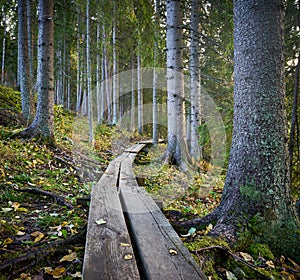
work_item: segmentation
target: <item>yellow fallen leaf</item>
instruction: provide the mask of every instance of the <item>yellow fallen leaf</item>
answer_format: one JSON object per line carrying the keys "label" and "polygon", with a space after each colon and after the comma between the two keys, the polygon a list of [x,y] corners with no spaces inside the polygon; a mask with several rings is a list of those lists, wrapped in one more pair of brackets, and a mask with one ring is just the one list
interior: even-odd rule
{"label": "yellow fallen leaf", "polygon": [[21,231],[19,231],[15,234],[18,236],[22,236],[25,235],[25,232]]}
{"label": "yellow fallen leaf", "polygon": [[239,252],[239,253],[244,260],[248,262],[254,262],[254,260],[252,256],[247,253],[241,252]]}
{"label": "yellow fallen leaf", "polygon": [[60,225],[63,227],[67,225],[69,223],[65,221]]}
{"label": "yellow fallen leaf", "polygon": [[66,255],[60,259],[60,262],[62,262],[66,261],[71,262],[77,259],[77,253],[75,252],[71,252],[70,254]]}
{"label": "yellow fallen leaf", "polygon": [[126,254],[124,257],[125,260],[130,260],[134,257],[130,254]]}
{"label": "yellow fallen leaf", "polygon": [[23,207],[20,207],[16,210],[20,212],[27,213],[28,211],[29,210]]}
{"label": "yellow fallen leaf", "polygon": [[34,243],[36,243],[40,241],[40,240],[44,238],[45,235],[42,233],[38,231],[31,233],[31,236],[35,238]]}
{"label": "yellow fallen leaf", "polygon": [[124,247],[130,247],[132,245],[128,243],[121,243],[120,245]]}
{"label": "yellow fallen leaf", "polygon": [[14,208],[14,212],[15,211],[20,207],[20,203],[16,202],[12,202],[11,206]]}
{"label": "yellow fallen leaf", "polygon": [[70,274],[71,277],[76,278],[81,278],[82,280],[82,276],[83,277],[81,272],[79,272],[81,271],[77,272],[74,274]]}
{"label": "yellow fallen leaf", "polygon": [[62,267],[58,267],[54,269],[51,274],[52,275],[54,279],[58,279],[62,277],[66,270],[66,268]]}
{"label": "yellow fallen leaf", "polygon": [[13,243],[13,240],[10,238],[8,238],[4,240],[3,245],[7,245]]}
{"label": "yellow fallen leaf", "polygon": [[275,265],[274,265],[273,261],[269,260],[271,261],[266,261],[266,266],[267,264],[270,268],[275,269]]}

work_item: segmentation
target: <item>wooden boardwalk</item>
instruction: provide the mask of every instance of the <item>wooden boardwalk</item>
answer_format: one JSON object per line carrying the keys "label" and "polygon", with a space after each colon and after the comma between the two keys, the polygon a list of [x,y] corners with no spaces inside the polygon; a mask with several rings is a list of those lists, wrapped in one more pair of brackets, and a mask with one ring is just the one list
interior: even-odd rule
{"label": "wooden boardwalk", "polygon": [[83,280],[95,280],[152,279],[157,280],[172,279],[207,279],[204,275],[170,224],[152,198],[143,187],[138,186],[132,167],[133,161],[137,155],[149,142],[135,144],[129,148],[121,155],[112,161],[99,181],[92,189],[89,216],[83,271]]}

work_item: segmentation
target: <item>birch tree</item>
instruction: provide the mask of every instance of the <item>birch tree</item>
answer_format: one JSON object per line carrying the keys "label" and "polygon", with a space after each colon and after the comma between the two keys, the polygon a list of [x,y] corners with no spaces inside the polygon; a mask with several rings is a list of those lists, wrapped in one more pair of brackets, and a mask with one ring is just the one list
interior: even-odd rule
{"label": "birch tree", "polygon": [[52,0],[39,0],[38,7],[38,71],[37,82],[38,98],[36,115],[32,123],[28,128],[21,132],[21,136],[29,138],[34,137],[45,143],[54,144],[54,64],[54,48],[53,50],[54,42],[54,1]]}

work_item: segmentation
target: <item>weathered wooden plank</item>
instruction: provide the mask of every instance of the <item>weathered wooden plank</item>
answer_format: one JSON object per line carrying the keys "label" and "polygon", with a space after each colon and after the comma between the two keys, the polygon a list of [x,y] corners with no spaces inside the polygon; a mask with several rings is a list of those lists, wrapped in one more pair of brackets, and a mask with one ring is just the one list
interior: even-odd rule
{"label": "weathered wooden plank", "polygon": [[[117,191],[117,183],[121,159],[112,161],[98,183],[93,187],[91,195],[91,202],[89,216],[88,228],[86,240],[85,257],[83,267],[83,279],[87,280],[126,279],[140,279],[129,235],[127,229]],[[102,218],[107,224],[99,225],[95,223]],[[126,244],[130,244],[130,246],[123,246]],[[126,260],[127,257],[132,258]]]}
{"label": "weathered wooden plank", "polygon": [[[185,279],[189,280],[194,279],[206,279],[206,278],[168,221],[158,207],[144,188],[136,186],[120,185],[120,192],[123,205],[123,209],[127,212],[127,216],[131,227],[131,234],[135,241],[144,270],[147,279],[159,280],[164,279],[180,280]],[[122,166],[121,173],[122,175]]]}
{"label": "weathered wooden plank", "polygon": [[132,146],[126,149],[125,152],[136,153],[140,152],[147,144],[144,144],[138,143],[136,144],[135,144]]}

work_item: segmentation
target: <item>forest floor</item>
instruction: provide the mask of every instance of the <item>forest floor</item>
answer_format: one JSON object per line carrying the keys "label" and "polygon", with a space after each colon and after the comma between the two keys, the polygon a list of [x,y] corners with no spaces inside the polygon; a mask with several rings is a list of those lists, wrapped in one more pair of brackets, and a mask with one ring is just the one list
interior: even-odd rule
{"label": "forest floor", "polygon": [[[9,279],[37,280],[48,279],[81,279],[88,214],[89,196],[92,185],[98,181],[111,159],[132,143],[141,140],[140,136],[102,125],[96,127],[94,149],[89,148],[87,136],[87,120],[64,110],[59,105],[55,109],[55,125],[56,147],[49,147],[38,143],[35,139],[25,140],[18,138],[18,132],[24,128],[19,122],[20,102],[19,93],[7,88],[0,87],[0,230],[0,280]],[[138,159],[134,167],[137,176],[144,178],[146,189],[159,200],[163,202],[165,214],[171,223],[196,216],[202,216],[210,212],[220,201],[225,174],[225,170],[219,169],[203,162],[199,167],[202,171],[200,176],[195,170],[186,175],[173,167],[165,166],[158,162],[152,160],[161,154],[165,148],[163,143],[157,149],[152,148]],[[256,246],[232,249],[225,241],[211,238],[206,234],[212,229],[213,224],[204,228],[178,232],[181,237],[209,279],[300,279],[300,267],[294,261],[283,256],[275,257],[265,244],[256,244]],[[212,168],[218,176],[209,176]]]}

